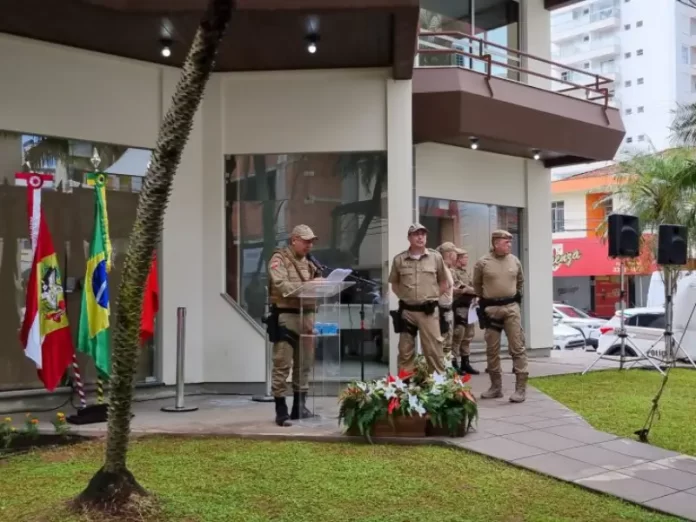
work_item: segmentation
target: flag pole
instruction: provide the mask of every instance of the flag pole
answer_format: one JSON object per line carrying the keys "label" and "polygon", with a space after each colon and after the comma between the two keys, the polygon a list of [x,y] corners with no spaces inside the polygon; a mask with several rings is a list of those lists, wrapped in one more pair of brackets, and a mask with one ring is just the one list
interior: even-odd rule
{"label": "flag pole", "polygon": [[[54,180],[54,175],[46,173],[36,173],[32,172],[30,161],[25,161],[28,171],[15,174],[15,178],[24,180],[27,184],[27,192],[29,217],[30,237],[31,235],[32,258],[36,250],[37,232],[38,225],[36,221],[37,217],[34,214],[33,202],[38,200],[36,192],[42,190],[42,187],[45,182]],[[73,379],[80,401],[80,408],[86,407],[86,399],[84,389],[84,385],[80,374],[79,365],[75,351],[73,349],[72,362],[72,367]],[[63,285],[64,294],[66,287],[66,279],[64,276]]]}
{"label": "flag pole", "polygon": [[[104,395],[103,382],[100,375],[98,375],[97,382],[97,404],[101,405],[104,404]],[[96,147],[94,147],[94,151],[90,161],[93,166],[95,174],[98,172],[101,161],[98,151]],[[110,256],[107,260],[107,270],[108,272],[111,266],[111,261]],[[95,186],[95,191],[101,190],[100,186]],[[95,197],[99,198],[100,197],[98,193],[95,193]],[[107,249],[107,254],[109,251]]]}

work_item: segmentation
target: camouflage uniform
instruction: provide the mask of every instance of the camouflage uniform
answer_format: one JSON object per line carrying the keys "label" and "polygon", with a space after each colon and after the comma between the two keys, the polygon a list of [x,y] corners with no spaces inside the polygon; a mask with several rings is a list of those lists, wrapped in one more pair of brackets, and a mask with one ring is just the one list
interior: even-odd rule
{"label": "camouflage uniform", "polygon": [[[455,316],[455,324],[453,332],[452,348],[454,360],[459,362],[459,368],[462,373],[467,373],[477,375],[481,373],[470,365],[470,345],[475,333],[475,324],[468,324],[469,306],[461,306],[455,308],[454,312]],[[464,296],[475,297],[474,289],[471,283],[471,278],[466,268],[459,267],[454,270],[455,287],[454,292],[455,299],[460,299]],[[464,250],[459,250],[460,255],[465,255],[468,253]]]}
{"label": "camouflage uniform", "polygon": [[[274,252],[268,263],[269,288],[271,308],[271,314],[275,310],[277,314],[279,330],[285,333],[273,344],[272,393],[276,403],[276,421],[281,425],[287,425],[287,408],[285,401],[288,377],[292,370],[292,385],[294,396],[292,412],[288,417],[293,419],[312,416],[305,406],[306,395],[309,387],[309,376],[314,360],[314,339],[310,337],[302,337],[302,333],[312,335],[315,317],[316,305],[308,300],[288,295],[307,282],[320,276],[319,270],[305,257],[298,256],[291,247],[285,247]],[[298,225],[291,234],[307,241],[316,239],[310,228],[304,225]],[[300,316],[300,306],[305,308]]]}
{"label": "camouflage uniform", "polygon": [[[509,400],[513,402],[524,402],[528,372],[524,333],[522,328],[520,303],[524,284],[524,276],[521,263],[517,257],[511,254],[496,255],[493,250],[482,258],[475,264],[473,282],[474,289],[479,298],[479,303],[484,312],[488,324],[485,330],[485,336],[489,376],[491,380],[491,388],[482,394],[482,398],[495,398],[502,397],[502,370],[500,356],[501,331],[505,331],[508,341],[508,350],[513,360],[513,371],[516,375],[516,390]],[[492,241],[499,239],[511,239],[513,235],[503,230],[495,230],[492,235]]]}
{"label": "camouflage uniform", "polygon": [[[438,302],[440,310],[441,334],[443,338],[443,353],[446,358],[452,354],[452,340],[454,324],[454,319],[452,309],[454,285],[454,267],[449,267],[445,261],[445,270],[447,274],[448,286],[446,292],[440,296]],[[438,252],[442,255],[451,252],[458,252],[458,250],[452,242],[445,242],[437,248]]]}
{"label": "camouflage uniform", "polygon": [[[399,254],[393,259],[389,282],[400,301],[400,317],[404,324],[404,329],[400,332],[398,350],[398,370],[413,371],[416,353],[415,336],[420,334],[422,349],[430,371],[444,372],[444,364],[439,316],[437,305],[440,294],[440,284],[447,280],[447,272],[441,255],[435,250],[427,249],[421,257],[413,257],[408,250]],[[426,229],[421,224],[414,224],[409,229],[409,234]]]}

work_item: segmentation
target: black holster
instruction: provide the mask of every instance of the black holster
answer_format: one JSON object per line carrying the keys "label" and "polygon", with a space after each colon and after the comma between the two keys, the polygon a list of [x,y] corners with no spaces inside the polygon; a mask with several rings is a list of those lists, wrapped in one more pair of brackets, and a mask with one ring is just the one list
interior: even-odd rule
{"label": "black holster", "polygon": [[491,306],[505,306],[514,303],[521,303],[521,294],[518,292],[515,296],[506,298],[491,299],[481,298],[479,300],[479,307],[477,311],[480,327],[483,329],[491,329],[500,332],[504,329],[504,325],[501,321],[491,318],[486,314],[485,309]]}
{"label": "black holster", "polygon": [[271,343],[286,341],[294,348],[298,348],[300,339],[299,334],[279,324],[279,315],[282,313],[297,314],[301,313],[299,309],[282,309],[271,307],[270,313],[261,320],[266,326],[268,338]]}
{"label": "black holster", "polygon": [[454,320],[453,322],[455,327],[458,326],[468,326],[468,317],[463,317],[457,314],[455,308],[454,315]]}
{"label": "black holster", "polygon": [[446,335],[450,330],[450,323],[446,320],[445,313],[453,310],[449,307],[440,306],[440,310],[439,321],[440,325],[441,335]]}
{"label": "black holster", "polygon": [[[392,319],[395,333],[407,333],[414,337],[418,335],[418,326],[404,319],[402,314],[403,310],[420,311],[426,311],[419,308],[423,305],[406,305],[403,301],[399,301],[399,306],[398,310],[389,312]],[[438,303],[433,302],[433,308],[430,313],[432,314]]]}

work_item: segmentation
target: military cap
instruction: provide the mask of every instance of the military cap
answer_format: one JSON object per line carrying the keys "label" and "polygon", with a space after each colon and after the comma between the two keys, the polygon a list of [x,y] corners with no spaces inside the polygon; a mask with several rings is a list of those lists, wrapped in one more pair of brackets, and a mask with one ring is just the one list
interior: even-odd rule
{"label": "military cap", "polygon": [[301,224],[294,227],[292,231],[292,236],[296,236],[302,239],[307,241],[319,239],[313,232],[309,226]]}
{"label": "military cap", "polygon": [[511,239],[514,237],[509,232],[501,229],[499,229],[492,232],[491,237],[492,240],[499,239]]}
{"label": "military cap", "polygon": [[446,242],[442,244],[436,249],[441,253],[448,252],[454,252],[458,255],[464,254],[467,252],[457,247],[454,243],[450,242]]}
{"label": "military cap", "polygon": [[421,224],[419,223],[414,223],[409,227],[408,232],[409,235],[414,233],[420,231],[428,232],[427,228]]}
{"label": "military cap", "polygon": [[468,254],[467,250],[463,249],[458,249],[457,254],[460,255],[468,255]]}

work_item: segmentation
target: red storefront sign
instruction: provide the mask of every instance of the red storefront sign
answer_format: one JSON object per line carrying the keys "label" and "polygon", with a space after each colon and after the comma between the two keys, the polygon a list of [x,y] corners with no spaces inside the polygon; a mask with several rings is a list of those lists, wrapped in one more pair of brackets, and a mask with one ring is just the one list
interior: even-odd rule
{"label": "red storefront sign", "polygon": [[609,318],[613,316],[620,298],[620,284],[619,277],[613,276],[599,276],[595,278],[595,286],[594,290],[595,296],[595,302],[594,311],[598,316]]}
{"label": "red storefront sign", "polygon": [[[584,237],[586,238],[560,239],[553,241],[553,277],[611,276],[620,274],[620,263],[619,259],[608,258],[608,245],[601,238],[593,237]],[[625,275],[648,275],[657,269],[652,253],[653,236],[644,235],[641,247],[641,256],[635,259],[627,259],[625,265]]]}

